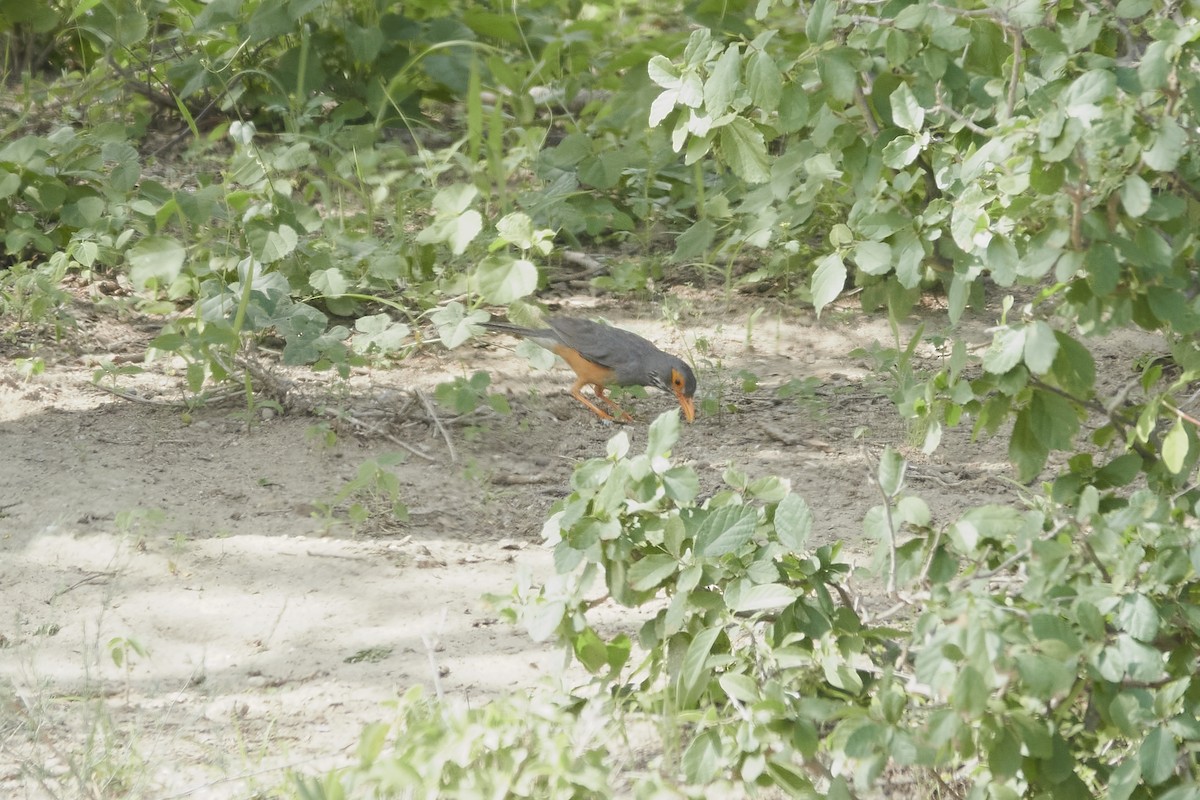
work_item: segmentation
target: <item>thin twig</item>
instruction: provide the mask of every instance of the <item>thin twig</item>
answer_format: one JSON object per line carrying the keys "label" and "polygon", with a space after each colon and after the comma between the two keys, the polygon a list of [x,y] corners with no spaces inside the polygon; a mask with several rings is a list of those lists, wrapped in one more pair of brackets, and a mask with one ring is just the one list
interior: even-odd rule
{"label": "thin twig", "polygon": [[1022,31],[1014,26],[1012,30],[1014,35],[1013,50],[1013,64],[1007,100],[1006,119],[1011,119],[1014,113],[1017,100],[1017,94],[1020,83],[1019,79],[1023,63],[1023,36]]}
{"label": "thin twig", "polygon": [[57,591],[45,602],[49,604],[59,597],[79,587],[96,581],[101,578],[110,578],[115,576],[116,572],[93,572],[71,585]]}
{"label": "thin twig", "polygon": [[416,394],[425,406],[427,411],[446,442],[452,463],[457,461],[457,455],[451,438],[446,430],[427,396],[419,389],[414,389]]}
{"label": "thin twig", "polygon": [[884,510],[889,541],[889,567],[886,591],[889,597],[896,598],[897,566],[897,552],[896,533],[892,510],[892,499],[883,487],[877,475],[877,471],[870,468],[872,461],[865,441],[862,446],[864,456],[868,465],[868,478],[878,490],[884,502]]}

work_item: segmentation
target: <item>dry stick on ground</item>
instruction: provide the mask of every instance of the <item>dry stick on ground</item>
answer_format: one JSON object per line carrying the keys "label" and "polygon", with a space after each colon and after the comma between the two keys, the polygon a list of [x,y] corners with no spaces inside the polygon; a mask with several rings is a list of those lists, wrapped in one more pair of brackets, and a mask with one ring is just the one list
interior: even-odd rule
{"label": "dry stick on ground", "polygon": [[450,456],[452,462],[457,462],[457,457],[456,452],[451,438],[441,422],[427,396],[419,389],[414,389],[417,396],[423,403],[427,411],[437,428],[441,433],[446,443]]}
{"label": "dry stick on ground", "polygon": [[[379,436],[421,458],[431,462],[437,461],[433,456],[387,432],[379,426],[367,422],[359,415],[349,412],[330,409],[304,398],[299,392],[294,391],[295,381],[278,376],[251,359],[239,357],[238,362],[251,376],[264,392],[283,407],[313,416],[329,418],[349,425],[358,433]],[[449,443],[449,438],[440,422],[430,411],[430,415]],[[412,405],[411,401],[400,409],[400,414],[405,414]],[[452,460],[455,452],[451,444]]]}

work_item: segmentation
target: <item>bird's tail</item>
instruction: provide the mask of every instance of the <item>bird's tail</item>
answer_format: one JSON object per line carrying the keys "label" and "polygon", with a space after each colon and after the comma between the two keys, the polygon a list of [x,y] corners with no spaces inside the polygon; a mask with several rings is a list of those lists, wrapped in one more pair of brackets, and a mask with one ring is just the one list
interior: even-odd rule
{"label": "bird's tail", "polygon": [[534,337],[542,337],[553,332],[548,329],[537,329],[524,327],[505,322],[488,321],[488,322],[479,323],[485,328],[491,330],[525,338]]}

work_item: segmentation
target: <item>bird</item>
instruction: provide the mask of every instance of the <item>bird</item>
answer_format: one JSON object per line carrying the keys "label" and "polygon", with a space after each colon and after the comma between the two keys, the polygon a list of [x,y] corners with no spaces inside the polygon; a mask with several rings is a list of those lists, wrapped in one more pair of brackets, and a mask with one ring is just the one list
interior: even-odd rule
{"label": "bird", "polygon": [[[603,420],[628,422],[634,419],[606,395],[605,386],[653,386],[672,393],[676,397],[686,421],[693,422],[695,415],[694,396],[697,378],[690,366],[681,359],[661,350],[648,340],[629,331],[584,319],[558,316],[546,318],[547,328],[528,328],[504,322],[482,322],[484,328],[528,339],[560,356],[576,372],[577,378],[570,391],[572,396]],[[597,397],[618,416],[607,413],[583,395],[582,388],[590,385]]]}

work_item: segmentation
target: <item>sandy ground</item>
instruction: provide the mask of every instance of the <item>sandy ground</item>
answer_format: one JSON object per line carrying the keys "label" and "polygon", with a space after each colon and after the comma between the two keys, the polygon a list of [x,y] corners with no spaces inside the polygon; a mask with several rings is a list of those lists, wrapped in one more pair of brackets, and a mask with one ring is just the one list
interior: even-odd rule
{"label": "sandy ground", "polygon": [[[363,724],[391,719],[385,703],[416,683],[447,695],[480,699],[529,685],[561,668],[562,655],[498,621],[482,595],[508,592],[522,570],[539,580],[553,571],[539,538],[542,523],[578,461],[601,454],[614,429],[598,422],[566,394],[568,371],[534,371],[503,335],[480,340],[451,352],[429,350],[392,368],[357,371],[348,382],[306,376],[338,403],[361,394],[432,388],[449,378],[486,369],[512,406],[511,415],[483,414],[448,429],[454,453],[434,425],[395,423],[396,436],[418,452],[394,469],[411,516],[404,524],[373,519],[357,526],[320,510],[367,460],[401,450],[383,437],[323,439],[312,416],[266,414],[247,427],[236,402],[192,411],[119,398],[92,385],[95,364],[113,358],[139,361],[154,328],[124,323],[81,306],[78,329],[61,344],[39,346],[47,371],[27,381],[9,359],[0,366],[0,797],[268,797],[290,766],[312,773],[350,760]],[[696,467],[706,490],[716,486],[725,466],[786,477],[815,510],[817,542],[842,540],[846,557],[865,564],[874,546],[863,538],[861,518],[878,499],[866,478],[869,456],[890,443],[912,458],[909,489],[925,497],[942,523],[970,504],[1016,499],[1002,441],[971,442],[968,430],[950,431],[933,457],[925,457],[884,393],[888,386],[876,360],[851,351],[893,344],[886,321],[836,309],[819,321],[804,311],[768,310],[747,327],[752,310],[694,294],[683,298],[680,325],[668,326],[655,306],[601,305],[589,297],[562,298],[564,312],[607,317],[698,363],[701,395],[723,400],[725,413],[705,415],[687,428],[673,456]],[[178,400],[180,377],[162,365],[122,383],[150,400]],[[1101,364],[1127,376],[1130,360],[1156,346],[1152,338],[1130,335],[1111,343]],[[644,444],[646,423],[673,401],[654,392],[633,401],[638,421],[625,427],[636,449]],[[970,340],[984,345],[991,317],[967,322]],[[781,400],[778,387],[807,379],[809,391]],[[934,367],[940,354],[923,344],[918,367]],[[12,342],[0,349],[9,358],[30,354]],[[758,387],[744,391],[743,372],[756,376]]]}

